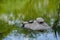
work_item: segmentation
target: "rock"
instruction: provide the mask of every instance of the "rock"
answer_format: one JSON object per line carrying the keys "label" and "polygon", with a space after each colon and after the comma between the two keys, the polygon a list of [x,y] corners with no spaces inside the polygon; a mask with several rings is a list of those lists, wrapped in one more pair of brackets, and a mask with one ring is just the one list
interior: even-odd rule
{"label": "rock", "polygon": [[45,30],[50,28],[46,23],[42,24],[40,24],[36,22],[35,23],[29,24],[25,24],[25,26],[24,27],[29,29],[36,30]]}
{"label": "rock", "polygon": [[38,18],[31,23],[30,22],[22,23],[24,24],[24,28],[30,29],[33,30],[46,30],[51,28],[46,24],[48,23],[45,23],[43,18]]}

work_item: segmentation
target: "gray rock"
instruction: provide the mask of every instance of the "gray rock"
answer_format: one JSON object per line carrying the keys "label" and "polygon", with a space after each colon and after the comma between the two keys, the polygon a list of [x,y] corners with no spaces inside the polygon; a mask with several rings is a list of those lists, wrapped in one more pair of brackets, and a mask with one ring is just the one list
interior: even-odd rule
{"label": "gray rock", "polygon": [[[48,23],[45,23],[43,18],[37,18],[36,21],[35,19],[33,23],[27,23],[29,22],[24,23],[24,28],[26,28],[34,30],[46,30],[51,28],[46,24]],[[43,23],[40,23],[41,22]]]}

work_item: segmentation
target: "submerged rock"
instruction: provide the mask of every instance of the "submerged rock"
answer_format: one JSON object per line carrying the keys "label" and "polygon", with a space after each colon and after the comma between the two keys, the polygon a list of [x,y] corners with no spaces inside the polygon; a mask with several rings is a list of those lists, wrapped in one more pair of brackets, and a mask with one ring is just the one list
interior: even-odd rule
{"label": "submerged rock", "polygon": [[24,22],[23,24],[24,28],[32,29],[33,30],[46,30],[51,28],[46,24],[48,23],[45,23],[43,18],[38,18],[32,22],[31,21],[29,22]]}

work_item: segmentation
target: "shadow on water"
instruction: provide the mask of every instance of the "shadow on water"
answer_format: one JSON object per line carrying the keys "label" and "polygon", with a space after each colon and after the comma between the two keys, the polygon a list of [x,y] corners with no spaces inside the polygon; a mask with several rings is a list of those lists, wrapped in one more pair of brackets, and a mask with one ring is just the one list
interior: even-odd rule
{"label": "shadow on water", "polygon": [[60,37],[60,3],[59,5],[59,10],[58,8],[57,18],[54,23],[52,28],[54,32],[57,39],[58,40],[57,36],[57,32]]}

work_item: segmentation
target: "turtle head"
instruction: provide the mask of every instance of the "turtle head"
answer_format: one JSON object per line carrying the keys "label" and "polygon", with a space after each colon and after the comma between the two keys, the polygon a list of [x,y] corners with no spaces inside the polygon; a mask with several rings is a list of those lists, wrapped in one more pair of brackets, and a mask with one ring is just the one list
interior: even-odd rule
{"label": "turtle head", "polygon": [[44,23],[44,19],[42,18],[36,18],[36,21],[40,24]]}

